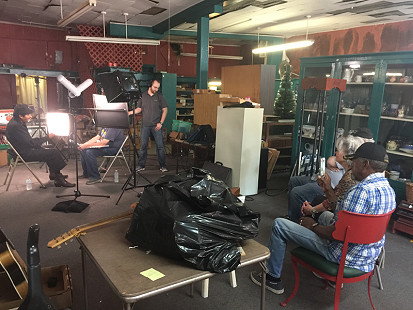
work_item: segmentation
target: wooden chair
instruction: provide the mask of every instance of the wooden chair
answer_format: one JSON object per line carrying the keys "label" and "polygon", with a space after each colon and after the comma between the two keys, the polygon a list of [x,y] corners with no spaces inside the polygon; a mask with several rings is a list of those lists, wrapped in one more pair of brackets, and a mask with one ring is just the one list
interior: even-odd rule
{"label": "wooden chair", "polygon": [[386,231],[387,226],[393,211],[385,214],[373,215],[359,214],[341,210],[338,214],[338,220],[335,224],[336,229],[333,233],[334,240],[343,241],[343,246],[341,259],[339,264],[334,263],[327,260],[322,256],[302,247],[298,247],[291,251],[291,258],[295,275],[295,286],[293,292],[285,301],[280,304],[285,307],[289,301],[295,296],[298,290],[299,280],[298,263],[306,268],[316,273],[328,281],[336,282],[334,306],[335,310],[339,310],[339,305],[340,295],[343,283],[353,283],[362,281],[368,277],[368,292],[371,305],[375,310],[370,293],[370,286],[372,277],[375,269],[369,272],[364,272],[358,269],[345,267],[345,260],[347,253],[349,243],[364,244],[374,243],[380,241],[383,237]]}
{"label": "wooden chair", "polygon": [[126,136],[123,142],[118,151],[115,155],[109,156],[103,156],[104,159],[101,164],[99,168],[99,172],[109,160],[110,162],[110,163],[103,176],[102,177],[100,182],[103,182],[103,180],[109,171],[116,159],[122,159],[124,162],[128,170],[128,172],[130,172],[130,168],[128,164],[128,162],[124,154],[123,149],[124,146],[128,138],[128,136]]}
{"label": "wooden chair", "polygon": [[29,162],[25,161],[9,141],[6,138],[6,142],[10,147],[16,155],[16,157],[11,160],[10,163],[8,171],[4,182],[3,185],[7,184],[6,189],[7,192],[8,190],[10,185],[16,168],[20,161],[25,166],[37,180],[40,184],[41,188],[45,189],[46,187],[29,166],[29,164],[37,164],[40,162]]}

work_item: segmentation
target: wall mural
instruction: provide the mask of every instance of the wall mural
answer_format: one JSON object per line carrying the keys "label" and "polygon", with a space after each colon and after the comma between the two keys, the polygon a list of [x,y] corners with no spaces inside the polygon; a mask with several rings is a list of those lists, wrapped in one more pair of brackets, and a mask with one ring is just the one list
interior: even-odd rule
{"label": "wall mural", "polygon": [[[330,32],[313,34],[309,35],[309,39],[315,40],[314,44],[308,48],[286,51],[293,67],[293,71],[298,73],[300,68],[300,58],[305,57],[326,56],[333,55],[356,54],[382,52],[403,51],[413,51],[413,21],[404,21],[404,22],[384,24],[347,29]],[[303,40],[304,36],[295,36],[285,41],[289,42]]]}

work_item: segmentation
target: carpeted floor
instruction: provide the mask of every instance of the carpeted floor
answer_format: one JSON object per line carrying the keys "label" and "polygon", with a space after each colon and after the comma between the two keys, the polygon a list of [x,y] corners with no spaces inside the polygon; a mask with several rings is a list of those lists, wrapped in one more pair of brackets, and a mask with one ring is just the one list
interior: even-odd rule
{"label": "carpeted floor", "polygon": [[[119,205],[115,205],[121,194],[121,189],[128,175],[122,163],[117,163],[104,181],[93,185],[85,185],[85,180],[79,180],[79,191],[81,195],[78,200],[90,204],[82,213],[66,213],[50,211],[57,203],[74,197],[56,198],[56,195],[72,195],[75,188],[57,188],[49,181],[44,167],[33,166],[36,172],[47,184],[47,189],[41,189],[35,179],[31,178],[33,182],[33,190],[25,191],[25,180],[31,174],[23,167],[18,167],[8,193],[4,186],[0,186],[0,227],[9,237],[22,257],[26,260],[26,248],[27,234],[29,226],[36,223],[40,224],[40,253],[42,266],[69,264],[73,282],[73,310],[84,310],[81,256],[78,241],[69,242],[59,249],[47,249],[47,242],[76,226],[93,222],[129,210],[131,204],[138,200],[137,196],[146,182],[141,176],[136,178],[138,187],[125,191],[120,200]],[[259,309],[260,288],[250,281],[249,274],[252,270],[258,269],[258,266],[247,266],[236,271],[238,287],[232,289],[229,284],[229,276],[225,274],[214,277],[210,280],[209,296],[206,300],[200,296],[201,284],[197,282],[193,298],[189,296],[189,288],[184,287],[143,300],[136,304],[134,309]],[[413,254],[413,244],[409,236],[387,232],[385,268],[381,270],[384,287],[383,291],[378,290],[378,282],[375,276],[372,281],[372,296],[376,309],[412,309],[410,304],[413,279],[413,270],[411,266]],[[256,240],[265,245],[267,244],[273,219],[287,214],[287,195],[285,189],[289,177],[287,173],[274,173],[267,185],[268,189],[248,198],[246,203],[249,208],[261,212],[260,233]],[[321,310],[333,308],[334,290],[330,289],[326,291],[322,289],[323,283],[309,272],[302,269],[300,288],[295,298],[287,305],[287,309],[316,309]],[[88,265],[89,309],[122,309],[121,303],[95,267],[89,261]],[[363,310],[370,308],[367,291],[367,281],[344,286],[341,295],[341,309]],[[281,308],[279,304],[291,292],[294,285],[293,271],[287,253],[283,273],[283,278],[286,294],[279,296],[267,291],[266,304],[267,309]],[[162,176],[157,163],[156,156],[151,154],[143,175],[152,182]],[[75,160],[71,159],[63,172],[70,175],[68,181],[75,182]],[[168,156],[167,161],[171,174],[175,173],[175,159]],[[120,183],[113,183],[113,173],[116,168],[120,172]],[[6,175],[7,167],[0,167],[0,178],[2,183]],[[110,195],[110,198],[90,197],[89,194],[98,195]]]}

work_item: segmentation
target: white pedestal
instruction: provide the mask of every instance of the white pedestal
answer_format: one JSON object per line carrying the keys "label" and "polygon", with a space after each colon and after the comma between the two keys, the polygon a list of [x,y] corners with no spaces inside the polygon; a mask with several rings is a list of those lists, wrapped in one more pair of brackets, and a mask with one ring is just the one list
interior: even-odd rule
{"label": "white pedestal", "polygon": [[224,166],[232,168],[231,187],[240,187],[240,193],[243,195],[253,195],[258,193],[258,182],[261,142],[263,117],[263,109],[251,108],[228,108],[218,107],[216,137],[215,161],[222,162]]}

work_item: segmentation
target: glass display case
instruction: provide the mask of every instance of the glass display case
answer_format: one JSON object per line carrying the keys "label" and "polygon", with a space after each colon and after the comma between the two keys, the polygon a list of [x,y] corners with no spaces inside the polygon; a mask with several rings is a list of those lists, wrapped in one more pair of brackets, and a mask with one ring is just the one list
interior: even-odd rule
{"label": "glass display case", "polygon": [[[391,177],[400,181],[413,180],[412,170],[413,166],[413,52],[388,52],[380,53],[301,58],[300,80],[306,77],[327,77],[346,80],[346,90],[343,94],[338,106],[336,102],[338,94],[330,94],[326,101],[325,113],[326,120],[324,126],[322,157],[328,157],[334,154],[334,141],[337,134],[347,134],[352,130],[362,127],[370,128],[376,142],[386,147],[390,161],[388,170],[398,172]],[[314,109],[311,105],[312,101],[307,99],[303,110],[304,118],[310,126],[314,116]],[[296,125],[301,120],[301,104],[303,104],[303,92],[299,86],[296,119]],[[296,162],[298,151],[298,128],[295,128],[294,134],[292,164]],[[336,133],[333,126],[338,121],[338,129]],[[300,147],[304,151],[305,144]]]}

